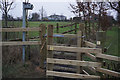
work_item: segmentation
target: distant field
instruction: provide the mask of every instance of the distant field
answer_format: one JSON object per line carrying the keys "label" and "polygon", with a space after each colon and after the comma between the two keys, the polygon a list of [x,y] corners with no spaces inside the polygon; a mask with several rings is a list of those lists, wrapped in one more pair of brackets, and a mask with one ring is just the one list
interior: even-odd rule
{"label": "distant field", "polygon": [[[54,22],[55,21],[51,22],[52,21],[48,22],[50,21],[47,22],[35,21],[29,21],[28,24],[29,27],[39,27],[40,24],[45,24],[47,28],[48,25],[53,25],[54,26],[54,33],[56,33],[56,29],[55,28],[57,25],[57,23],[60,25],[58,26],[62,26],[67,25],[72,23],[70,22]],[[22,27],[22,21],[13,21],[15,22],[9,21],[9,26]],[[59,29],[60,33],[70,30],[75,28],[74,24],[73,26],[64,28],[61,28]],[[29,32],[29,37],[39,36],[39,32]],[[21,34],[21,33],[19,33],[20,35],[18,36],[22,37]],[[71,32],[69,33],[73,33],[75,32]]]}
{"label": "distant field", "polygon": [[[45,24],[46,26],[50,24],[56,26],[57,23],[59,23],[60,27],[62,25],[66,25],[72,23],[70,22],[59,22],[51,21],[53,22],[49,21],[48,22],[36,21],[29,21],[28,24],[29,27],[39,27],[40,24]],[[8,24],[12,26],[13,25],[20,27],[21,26],[22,28],[22,21],[16,21],[12,22],[14,21],[9,21]]]}

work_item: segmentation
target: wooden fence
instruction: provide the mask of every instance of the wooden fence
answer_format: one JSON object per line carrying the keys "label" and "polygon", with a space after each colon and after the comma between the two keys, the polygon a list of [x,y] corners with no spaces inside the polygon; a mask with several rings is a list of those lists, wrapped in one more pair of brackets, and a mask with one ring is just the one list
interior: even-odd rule
{"label": "wooden fence", "polygon": [[78,30],[77,25],[79,23],[74,23],[63,26],[59,26],[59,24],[57,22],[56,31],[58,34],[60,30],[60,28],[73,27],[74,27],[74,29],[67,31],[61,33],[64,34],[75,31],[75,35],[77,32],[77,28]]}
{"label": "wooden fence", "polygon": [[[44,37],[45,35],[45,25],[40,25],[40,27],[38,28],[4,28],[0,29],[0,32],[15,32],[38,31],[41,33],[39,37],[36,38],[40,38],[41,41],[23,41],[25,42],[19,41],[14,41],[4,42],[0,42],[0,45],[1,43],[3,47],[4,46],[10,45],[8,46],[15,45],[41,45],[40,51],[41,59],[42,66],[41,67],[45,66],[44,65],[45,57],[47,60],[46,67],[46,75],[49,76],[53,76],[69,78],[77,78],[81,79],[96,78],[101,78],[101,75],[99,75],[98,76],[99,72],[103,74],[107,74],[113,76],[118,77],[120,76],[120,72],[113,71],[111,70],[105,69],[102,67],[103,65],[102,59],[105,59],[120,62],[120,57],[113,56],[109,55],[103,53],[103,49],[99,47],[98,46],[97,48],[98,44],[95,44],[88,41],[86,41],[80,36],[84,36],[81,34],[83,34],[81,30],[78,31],[77,34],[60,34],[58,35],[63,35],[65,37],[69,37],[76,38],[77,36],[77,45],[75,47],[67,46],[61,46],[53,45],[53,38],[56,37],[60,37],[58,36],[53,36],[57,34],[54,34],[53,31],[53,25],[48,25],[47,28],[47,41],[45,37]],[[53,58],[54,54],[53,55],[53,51],[57,51],[72,52],[74,53],[73,56],[76,56],[76,60],[61,59],[57,58]],[[86,56],[92,59],[94,61],[85,61],[83,60],[83,56]],[[55,70],[55,69],[71,71],[74,71],[75,73],[66,72],[62,72]],[[93,75],[89,73],[88,69],[95,73],[97,73],[97,75]],[[55,65],[57,64],[62,65],[68,65],[68,67],[66,67]],[[45,45],[47,48],[47,59],[46,57],[45,52],[46,54]],[[71,68],[69,67],[70,66],[77,66],[73,68]],[[84,69],[87,67],[87,70]],[[47,43],[47,47],[46,45],[45,43]],[[83,48],[83,44],[85,45]],[[42,54],[43,52],[44,54]],[[57,55],[59,55],[58,53]],[[69,53],[68,55],[70,55]]]}
{"label": "wooden fence", "polygon": [[[2,41],[4,42],[0,42],[0,44],[3,44],[1,45],[0,46],[19,46],[26,45],[24,46],[33,45],[40,45],[41,48],[39,49],[41,49],[45,49],[41,47],[43,47],[43,43],[45,43],[42,41],[46,41],[44,36],[45,34],[45,30],[46,26],[43,24],[42,23],[39,27],[25,28],[0,28],[0,32],[30,32],[35,31],[39,32],[39,37],[37,38],[41,38],[37,41],[28,41],[26,37],[26,41],[22,41],[22,39],[19,39],[9,40],[6,42]],[[45,59],[44,58],[46,58],[41,52],[42,50],[40,52],[40,53],[42,56],[42,58],[40,58],[40,63],[41,63],[40,67],[43,68],[43,62],[44,64]],[[44,61],[42,60],[44,59]]]}

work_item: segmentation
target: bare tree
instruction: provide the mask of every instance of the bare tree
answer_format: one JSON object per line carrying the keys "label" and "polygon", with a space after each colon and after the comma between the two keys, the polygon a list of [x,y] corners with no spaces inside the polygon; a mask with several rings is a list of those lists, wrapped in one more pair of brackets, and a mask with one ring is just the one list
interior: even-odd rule
{"label": "bare tree", "polygon": [[[81,17],[83,19],[85,26],[85,31],[86,39],[92,38],[90,37],[94,34],[96,33],[94,32],[101,30],[102,29],[102,30],[106,30],[108,26],[104,27],[104,25],[104,24],[108,25],[107,20],[108,20],[107,17],[108,19],[107,14],[107,10],[111,9],[110,8],[110,5],[109,7],[108,2],[84,2],[80,1],[82,2],[76,0],[77,5],[74,5],[70,4],[70,6],[72,9],[72,11],[70,12],[72,12],[77,16]],[[94,23],[97,22],[98,22],[98,26],[97,24],[96,27]],[[91,21],[92,23],[93,21],[93,26],[91,26]],[[103,22],[106,21],[106,23]],[[106,29],[104,29],[102,28],[104,28]],[[96,18],[98,19],[95,19]]]}
{"label": "bare tree", "polygon": [[[90,21],[91,17],[90,19],[92,11],[91,6],[91,2],[80,2],[76,0],[77,6],[70,4],[71,8],[72,8],[72,12],[80,17],[84,20],[85,28],[85,34],[87,37],[87,34],[90,34],[90,23],[91,25]],[[89,25],[87,25],[88,22]]]}
{"label": "bare tree", "polygon": [[8,12],[15,7],[12,7],[12,6],[14,2],[14,0],[1,0],[0,3],[1,8],[0,8],[2,12],[2,13],[5,17],[5,27],[7,27],[8,26],[7,21]]}
{"label": "bare tree", "polygon": [[[0,3],[0,7],[2,8],[0,8],[2,12],[2,13],[5,17],[5,21],[4,19],[5,23],[4,27],[8,27],[8,21],[7,23],[8,17],[8,13],[11,9],[15,8],[13,7],[12,6],[14,2],[14,0],[1,0]],[[5,35],[5,39],[7,40],[7,32]]]}
{"label": "bare tree", "polygon": [[118,2],[109,2],[111,8],[115,10],[116,12],[117,10],[118,16],[117,14],[117,19],[120,26],[120,1]]}

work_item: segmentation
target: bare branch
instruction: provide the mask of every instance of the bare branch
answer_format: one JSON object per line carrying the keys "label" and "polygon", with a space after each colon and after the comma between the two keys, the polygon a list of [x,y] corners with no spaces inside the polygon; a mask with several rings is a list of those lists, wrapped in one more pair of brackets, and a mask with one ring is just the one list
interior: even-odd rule
{"label": "bare branch", "polygon": [[113,3],[109,2],[110,6],[119,13],[120,13],[120,12],[119,8],[115,8],[112,4]]}
{"label": "bare branch", "polygon": [[9,13],[9,9],[10,10],[13,3],[14,2],[11,2],[8,7],[7,13],[8,11]]}

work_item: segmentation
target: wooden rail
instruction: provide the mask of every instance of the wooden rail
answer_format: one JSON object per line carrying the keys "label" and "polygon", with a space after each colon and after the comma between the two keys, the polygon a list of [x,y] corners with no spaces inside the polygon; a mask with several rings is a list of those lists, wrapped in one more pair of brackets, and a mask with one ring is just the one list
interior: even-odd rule
{"label": "wooden rail", "polygon": [[0,32],[22,32],[25,31],[23,32],[32,31],[40,31],[40,28],[35,27],[33,28],[0,28]]}
{"label": "wooden rail", "polygon": [[65,34],[71,32],[72,32],[78,29],[77,27],[76,29],[74,29],[67,31],[66,31],[61,34]]}
{"label": "wooden rail", "polygon": [[96,44],[93,43],[88,41],[84,41],[85,45],[86,46],[94,48],[96,48]]}
{"label": "wooden rail", "polygon": [[93,62],[85,61],[71,60],[60,59],[48,58],[47,59],[47,63],[59,64],[70,65],[78,66],[82,66],[95,67],[101,67],[101,64],[97,62]]}
{"label": "wooden rail", "polygon": [[[68,38],[76,38],[77,36],[76,34],[58,34],[58,35],[61,35],[65,37],[68,37]],[[53,35],[56,35],[56,34],[53,34]],[[55,37],[53,36],[53,37]],[[58,36],[58,37],[60,37]],[[56,36],[57,37],[57,36]]]}
{"label": "wooden rail", "polygon": [[100,78],[100,76],[91,75],[81,74],[71,73],[63,72],[51,71],[47,70],[46,73],[46,75],[51,76],[62,77],[69,78],[73,78],[77,79],[75,78],[84,79],[90,79],[91,78],[92,79],[96,78]]}
{"label": "wooden rail", "polygon": [[72,23],[74,24],[70,24],[63,26],[58,26],[56,27],[63,28],[75,25],[77,23]]}
{"label": "wooden rail", "polygon": [[[54,33],[53,37],[61,37],[62,35],[62,37],[75,38],[78,36],[74,34],[55,34]],[[9,40],[10,41],[22,41],[22,39],[21,38],[18,38]],[[36,37],[32,37],[28,39],[32,40],[35,40],[41,37],[38,36]],[[59,36],[54,36],[55,35],[61,35]]]}
{"label": "wooden rail", "polygon": [[97,74],[97,72],[95,68],[93,67],[84,67],[82,68],[92,74]]}
{"label": "wooden rail", "polygon": [[96,68],[96,71],[107,74],[113,76],[120,77],[120,73],[118,72],[117,72],[110,70],[102,68]]}
{"label": "wooden rail", "polygon": [[48,50],[62,51],[75,52],[88,53],[102,53],[102,50],[99,48],[87,48],[83,47],[85,48],[81,47],[83,48],[79,47],[71,47],[61,46],[57,46],[49,45],[47,46]]}
{"label": "wooden rail", "polygon": [[93,55],[89,53],[85,53],[85,57],[86,56],[95,61],[97,61],[96,56]]}
{"label": "wooden rail", "polygon": [[19,41],[14,42],[16,41],[12,42],[0,42],[0,44],[3,44],[0,46],[11,46],[24,45],[40,45],[42,43],[38,41],[23,41],[25,42]]}
{"label": "wooden rail", "polygon": [[96,57],[106,59],[116,61],[120,61],[120,57],[114,56],[103,54],[96,54]]}

